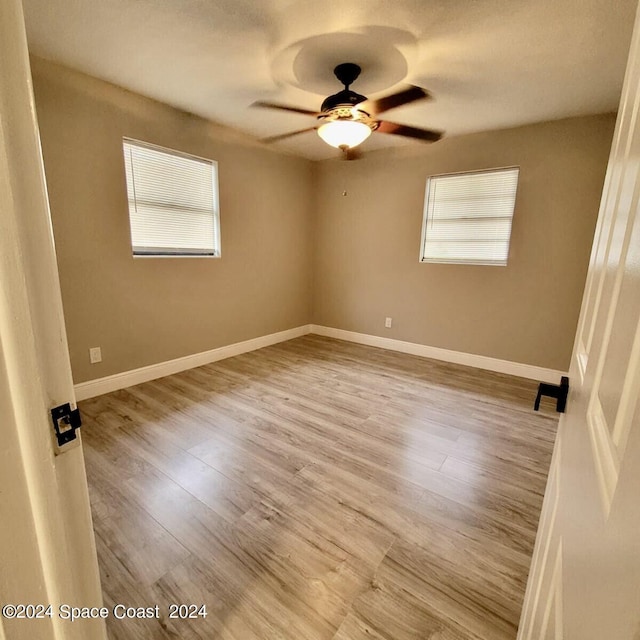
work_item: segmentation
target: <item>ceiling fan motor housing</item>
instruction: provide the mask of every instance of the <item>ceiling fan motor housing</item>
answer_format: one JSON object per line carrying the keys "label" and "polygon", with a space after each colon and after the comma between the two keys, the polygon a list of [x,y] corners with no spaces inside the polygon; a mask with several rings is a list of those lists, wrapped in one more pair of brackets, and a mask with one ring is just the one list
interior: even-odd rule
{"label": "ceiling fan motor housing", "polygon": [[359,94],[347,89],[341,91],[326,98],[321,105],[321,111],[324,112],[329,111],[339,106],[345,106],[352,107],[366,100],[366,96]]}

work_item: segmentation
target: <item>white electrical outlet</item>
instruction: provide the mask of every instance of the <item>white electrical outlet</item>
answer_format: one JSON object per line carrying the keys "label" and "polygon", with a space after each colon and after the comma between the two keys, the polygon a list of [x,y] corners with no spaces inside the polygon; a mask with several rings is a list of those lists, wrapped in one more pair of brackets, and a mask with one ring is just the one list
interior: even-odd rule
{"label": "white electrical outlet", "polygon": [[385,320],[385,327],[387,328],[391,328],[392,326],[392,318],[390,317],[386,317]]}
{"label": "white electrical outlet", "polygon": [[89,348],[90,362],[92,364],[98,363],[102,361],[101,348],[99,347]]}

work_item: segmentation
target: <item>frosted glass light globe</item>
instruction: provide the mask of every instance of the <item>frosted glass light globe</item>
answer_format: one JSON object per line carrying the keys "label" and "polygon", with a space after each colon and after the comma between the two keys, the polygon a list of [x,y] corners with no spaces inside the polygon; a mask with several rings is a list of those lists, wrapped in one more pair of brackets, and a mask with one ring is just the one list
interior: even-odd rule
{"label": "frosted glass light globe", "polygon": [[347,147],[352,148],[360,144],[366,140],[371,133],[371,128],[367,125],[361,122],[349,120],[333,120],[320,126],[318,130],[318,135],[328,144],[334,147],[339,148]]}

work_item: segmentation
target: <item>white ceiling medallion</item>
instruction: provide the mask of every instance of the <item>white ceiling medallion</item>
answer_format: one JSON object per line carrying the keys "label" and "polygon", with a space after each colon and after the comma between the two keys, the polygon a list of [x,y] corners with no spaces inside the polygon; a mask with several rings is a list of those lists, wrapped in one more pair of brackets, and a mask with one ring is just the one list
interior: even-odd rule
{"label": "white ceiling medallion", "polygon": [[[417,42],[411,34],[394,29],[381,27],[371,28],[363,28],[357,32],[334,32],[310,37],[288,45],[276,53],[272,60],[271,71],[274,82],[278,85],[289,85],[323,97],[335,92],[336,82],[333,70],[339,64],[350,61],[359,65],[363,69],[357,85],[358,93],[369,94],[386,90],[405,79],[408,73],[409,63],[407,56],[417,48]],[[396,42],[402,40],[402,51]]]}

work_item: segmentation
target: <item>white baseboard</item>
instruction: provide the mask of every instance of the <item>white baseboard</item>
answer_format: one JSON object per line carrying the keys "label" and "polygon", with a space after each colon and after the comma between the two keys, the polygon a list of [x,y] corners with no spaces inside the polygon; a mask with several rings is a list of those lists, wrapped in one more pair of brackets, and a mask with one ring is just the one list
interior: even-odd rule
{"label": "white baseboard", "polygon": [[75,385],[76,400],[79,401],[128,387],[217,361],[302,336],[311,332],[311,325],[303,325],[295,328],[259,337],[168,361],[155,364],[81,383]]}
{"label": "white baseboard", "polygon": [[466,353],[388,338],[317,325],[311,325],[311,333],[357,343],[434,359],[467,366],[555,384],[559,384],[561,376],[568,375],[566,372],[484,356]]}
{"label": "white baseboard", "polygon": [[463,365],[550,383],[558,383],[565,372],[524,364],[388,338],[317,325],[309,324],[214,349],[81,383],[75,385],[76,400],[83,400],[224,359],[282,342],[311,333],[357,343]]}

